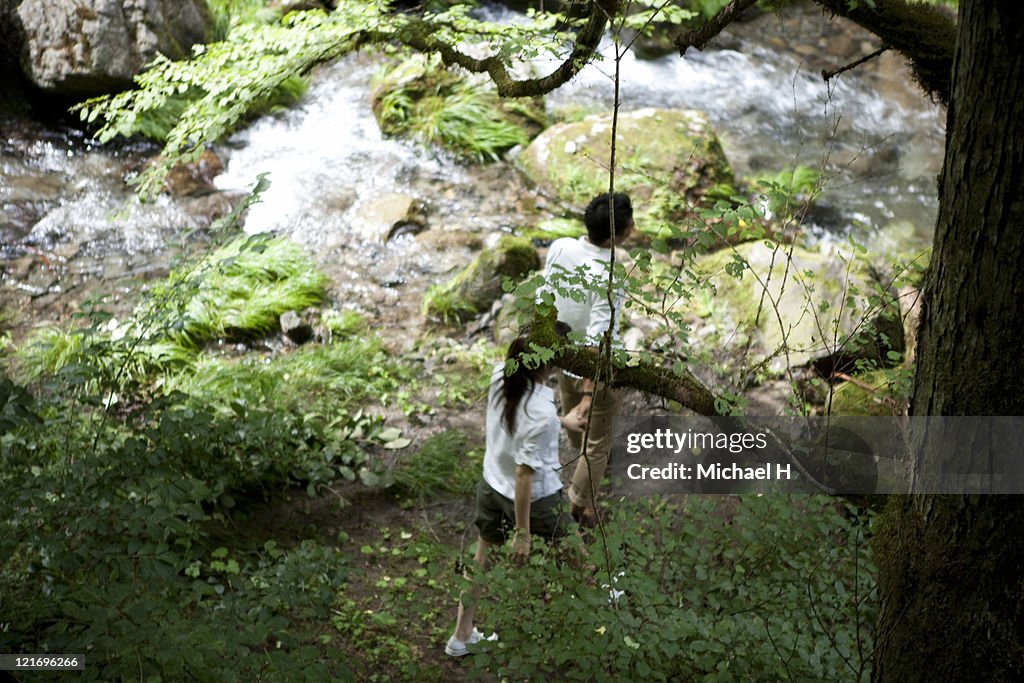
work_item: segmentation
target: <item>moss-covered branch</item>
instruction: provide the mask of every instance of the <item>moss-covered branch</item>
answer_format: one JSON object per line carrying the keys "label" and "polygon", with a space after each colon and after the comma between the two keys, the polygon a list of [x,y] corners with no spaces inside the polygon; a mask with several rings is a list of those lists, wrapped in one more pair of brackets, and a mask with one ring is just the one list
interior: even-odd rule
{"label": "moss-covered branch", "polygon": [[[719,416],[723,414],[719,407],[723,402],[693,374],[684,369],[682,375],[676,375],[664,368],[648,362],[641,361],[635,365],[615,368],[613,375],[608,383],[615,388],[635,388],[646,394],[661,397],[676,402],[702,416]],[[541,347],[559,350],[553,363],[559,367],[581,376],[592,377],[606,376],[607,372],[603,370],[604,361],[596,347],[569,345],[555,331],[555,315],[553,309],[548,316],[535,315],[531,331],[530,341]]]}
{"label": "moss-covered branch", "polygon": [[955,21],[937,7],[922,3],[911,4],[903,0],[876,0],[872,3],[858,2],[852,9],[849,0],[814,0],[822,7],[833,14],[847,18],[877,36],[888,47],[899,52],[908,59],[914,79],[927,93],[945,105],[949,103],[951,78],[956,30]]}

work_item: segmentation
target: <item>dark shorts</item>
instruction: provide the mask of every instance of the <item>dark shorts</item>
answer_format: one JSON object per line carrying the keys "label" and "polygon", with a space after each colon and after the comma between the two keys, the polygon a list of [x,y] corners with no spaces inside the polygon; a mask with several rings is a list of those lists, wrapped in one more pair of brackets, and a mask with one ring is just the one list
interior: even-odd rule
{"label": "dark shorts", "polygon": [[[514,530],[515,522],[514,502],[495,491],[485,480],[481,479],[476,490],[476,516],[475,523],[482,538],[492,544],[503,544]],[[565,535],[570,518],[565,511],[561,491],[551,495],[531,502],[530,511],[530,528],[531,536],[539,536],[549,540]]]}

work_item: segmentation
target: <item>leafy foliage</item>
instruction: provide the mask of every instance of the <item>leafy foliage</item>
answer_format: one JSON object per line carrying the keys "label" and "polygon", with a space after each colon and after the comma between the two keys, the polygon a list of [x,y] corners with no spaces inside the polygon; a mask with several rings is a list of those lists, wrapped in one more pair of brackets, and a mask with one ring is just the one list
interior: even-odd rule
{"label": "leafy foliage", "polygon": [[240,238],[207,257],[184,262],[120,324],[97,301],[83,308],[78,331],[48,333],[49,342],[32,345],[20,357],[20,370],[34,380],[34,393],[6,378],[0,380],[0,569],[0,603],[20,605],[17,623],[4,621],[0,630],[0,651],[84,652],[90,661],[83,680],[259,680],[317,681],[352,676],[328,646],[303,631],[303,622],[326,619],[345,576],[344,559],[334,548],[310,542],[286,549],[262,540],[256,548],[216,546],[211,531],[230,526],[233,512],[300,484],[312,495],[339,477],[372,485],[382,480],[379,466],[368,456],[371,444],[382,438],[382,418],[371,416],[370,408],[394,390],[403,372],[356,316],[338,314],[331,325],[346,336],[327,346],[311,346],[277,359],[251,353],[233,360],[197,354],[198,347],[218,335],[247,338],[266,330],[282,307],[301,307],[322,299],[324,278],[295,244],[266,237]]}
{"label": "leafy foliage", "polygon": [[237,238],[207,257],[174,270],[165,284],[154,286],[146,299],[123,324],[96,306],[88,306],[83,314],[90,324],[72,332],[46,328],[35,336],[18,354],[21,377],[30,382],[50,373],[86,371],[94,381],[105,378],[109,384],[120,386],[141,380],[154,372],[173,372],[190,366],[198,350],[213,340],[244,341],[263,336],[277,327],[279,316],[287,311],[304,309],[323,300],[326,279],[322,272],[312,266],[307,252],[289,239],[262,235]]}
{"label": "leafy foliage", "polygon": [[[224,136],[253,113],[265,109],[284,93],[294,92],[298,76],[369,41],[383,45],[392,40],[426,52],[467,41],[482,47],[503,63],[550,54],[561,57],[571,29],[579,24],[558,14],[531,11],[525,21],[506,26],[473,18],[467,5],[455,5],[440,12],[428,11],[422,16],[388,12],[387,0],[340,0],[330,15],[319,11],[291,12],[268,24],[249,10],[249,2],[217,0],[218,6],[238,9],[251,20],[232,23],[222,41],[194,47],[193,58],[176,63],[159,56],[136,79],[137,89],[110,96],[91,99],[76,107],[83,121],[101,123],[95,136],[103,141],[140,132],[164,140],[162,159],[132,180],[141,198],[151,198],[159,192],[165,177],[174,164],[197,160],[207,146]],[[434,121],[432,138],[469,145],[471,126],[483,124],[484,147],[461,150],[470,155],[479,154],[486,158],[520,140],[522,135],[494,121],[486,109],[491,99],[480,99],[479,87],[454,91],[452,105]],[[503,104],[511,113],[530,119],[536,114],[521,105]],[[399,113],[405,104],[399,97],[388,109]]]}
{"label": "leafy foliage", "polygon": [[[234,564],[189,574],[208,555],[206,525],[219,517],[235,496],[255,485],[269,486],[297,464],[294,430],[302,421],[273,407],[253,409],[225,420],[209,405],[170,395],[144,406],[137,421],[96,426],[87,411],[69,409],[59,398],[47,399],[33,409],[46,419],[46,430],[26,419],[4,434],[0,486],[6,492],[0,504],[0,572],[4,604],[20,604],[17,624],[0,634],[0,646],[6,651],[77,651],[90,653],[85,680],[123,680],[143,674],[147,680],[248,680],[263,673],[287,670],[325,672],[316,652],[303,654],[289,635],[288,621],[304,611],[320,615],[328,607],[315,583],[323,576],[327,587],[339,584],[341,564],[333,551],[311,546],[293,553],[242,557]],[[293,680],[317,680],[313,673]]]}
{"label": "leafy foliage", "polygon": [[765,212],[769,217],[773,215],[785,220],[791,220],[794,215],[806,210],[814,201],[820,193],[823,180],[820,171],[803,165],[797,165],[793,168],[783,170],[773,175],[758,176],[751,181],[753,188],[760,193],[765,205]]}
{"label": "leafy foliage", "polygon": [[174,335],[181,343],[196,347],[212,339],[244,340],[264,335],[277,327],[279,316],[286,311],[299,311],[323,301],[327,277],[314,266],[308,253],[291,240],[263,235],[238,238],[216,251],[200,264],[195,293],[184,307],[179,333]]}
{"label": "leafy foliage", "polygon": [[869,543],[870,519],[840,508],[832,498],[768,496],[734,499],[736,510],[729,511],[730,501],[689,500],[680,507],[662,501],[620,502],[588,556],[599,565],[592,576],[579,566],[578,539],[572,538],[556,552],[536,552],[527,567],[517,568],[501,560],[479,577],[498,607],[486,625],[500,631],[500,641],[478,645],[470,663],[475,669],[530,679],[651,681],[820,680],[866,681],[870,678],[871,630],[877,608]]}
{"label": "leafy foliage", "polygon": [[233,27],[243,23],[265,22],[274,20],[278,18],[277,13],[267,8],[268,0],[205,0],[213,20],[214,37],[220,41],[229,35]]}
{"label": "leafy foliage", "polygon": [[252,111],[267,104],[275,93],[316,64],[337,56],[352,47],[353,34],[359,28],[365,28],[380,17],[381,4],[376,2],[354,2],[350,0],[329,16],[321,12],[293,12],[272,24],[242,23],[234,27],[224,41],[195,47],[193,59],[177,63],[158,55],[145,72],[136,77],[139,89],[89,100],[78,107],[82,119],[89,122],[103,120],[96,137],[102,141],[139,132],[140,119],[162,111],[169,118],[187,97],[176,123],[166,134],[163,160],[133,179],[142,198],[151,197],[158,193],[167,172],[176,162],[197,160],[208,144],[228,133]]}

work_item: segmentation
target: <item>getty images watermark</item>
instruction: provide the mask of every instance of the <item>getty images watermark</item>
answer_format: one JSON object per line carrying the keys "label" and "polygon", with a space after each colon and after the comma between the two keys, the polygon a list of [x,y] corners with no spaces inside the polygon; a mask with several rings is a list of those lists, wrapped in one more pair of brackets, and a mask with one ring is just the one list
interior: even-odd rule
{"label": "getty images watermark", "polygon": [[1024,417],[809,417],[738,417],[716,418],[659,416],[619,418],[616,426],[611,471],[617,490],[627,494],[658,493],[827,492],[839,494],[890,494],[911,492],[945,494],[1024,494]]}

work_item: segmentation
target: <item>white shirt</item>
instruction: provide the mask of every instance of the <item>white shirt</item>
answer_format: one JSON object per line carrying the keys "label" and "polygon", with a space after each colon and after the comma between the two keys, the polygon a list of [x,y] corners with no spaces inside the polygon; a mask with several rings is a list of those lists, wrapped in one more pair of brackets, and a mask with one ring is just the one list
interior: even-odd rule
{"label": "white shirt", "polygon": [[[554,294],[558,319],[568,324],[573,332],[584,336],[589,344],[598,344],[608,327],[613,313],[607,297],[608,267],[611,260],[611,249],[595,246],[584,236],[577,239],[560,237],[551,244],[545,263],[544,276],[547,283],[557,280],[560,272],[562,278],[581,274],[587,283],[586,287],[575,284],[560,284],[560,288],[572,290],[573,297],[559,294],[556,287],[546,285],[544,289]],[[613,295],[615,311],[621,310],[624,294],[619,287]],[[611,335],[614,341],[618,339],[618,319]]]}
{"label": "white shirt", "polygon": [[511,500],[515,500],[515,471],[518,464],[529,466],[533,471],[531,502],[560,491],[558,446],[560,426],[552,388],[536,383],[532,390],[522,398],[516,412],[515,433],[510,435],[505,429],[503,418],[504,401],[499,394],[505,366],[503,361],[497,365],[492,375],[486,414],[486,448],[483,466],[483,479],[497,492]]}

